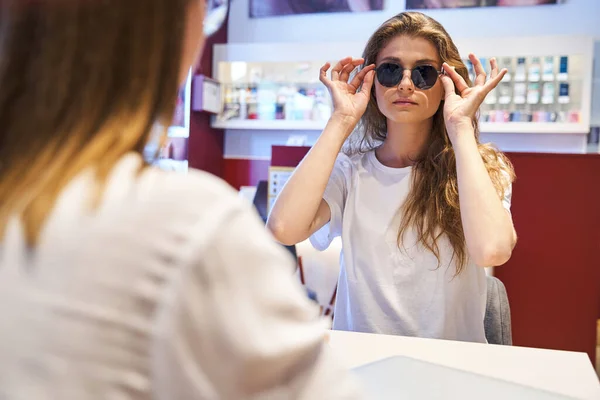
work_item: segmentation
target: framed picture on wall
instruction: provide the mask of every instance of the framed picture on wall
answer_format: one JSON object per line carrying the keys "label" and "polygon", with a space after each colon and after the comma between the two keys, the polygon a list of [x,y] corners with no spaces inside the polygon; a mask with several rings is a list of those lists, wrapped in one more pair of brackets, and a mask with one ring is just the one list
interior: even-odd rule
{"label": "framed picture on wall", "polygon": [[510,6],[530,6],[554,4],[558,4],[563,2],[563,0],[406,0],[406,9],[428,9],[451,8],[480,7],[497,6],[501,6],[505,7]]}
{"label": "framed picture on wall", "polygon": [[257,18],[303,14],[326,13],[379,11],[383,10],[383,0],[289,0],[250,0],[250,18]]}

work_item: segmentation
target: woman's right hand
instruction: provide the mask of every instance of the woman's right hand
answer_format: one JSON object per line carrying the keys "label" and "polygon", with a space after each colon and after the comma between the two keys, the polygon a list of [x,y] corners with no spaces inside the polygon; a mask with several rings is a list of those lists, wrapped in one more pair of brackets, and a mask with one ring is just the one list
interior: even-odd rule
{"label": "woman's right hand", "polygon": [[350,75],[355,68],[364,63],[364,58],[359,58],[355,59],[351,57],[346,57],[338,62],[333,68],[331,72],[331,78],[327,78],[327,73],[330,67],[330,63],[326,63],[320,70],[320,80],[328,89],[331,95],[334,109],[332,118],[337,117],[354,124],[358,123],[365,111],[368,104],[375,75],[374,64],[369,65],[365,67],[349,82]]}

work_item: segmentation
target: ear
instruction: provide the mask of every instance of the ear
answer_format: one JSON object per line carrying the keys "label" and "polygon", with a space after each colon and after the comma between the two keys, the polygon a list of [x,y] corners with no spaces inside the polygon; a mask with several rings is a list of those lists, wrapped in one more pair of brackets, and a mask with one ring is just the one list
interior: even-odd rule
{"label": "ear", "polygon": [[369,102],[369,105],[371,105],[377,108],[378,110],[378,105],[376,95],[376,77],[374,77],[374,80],[371,89],[371,94]]}

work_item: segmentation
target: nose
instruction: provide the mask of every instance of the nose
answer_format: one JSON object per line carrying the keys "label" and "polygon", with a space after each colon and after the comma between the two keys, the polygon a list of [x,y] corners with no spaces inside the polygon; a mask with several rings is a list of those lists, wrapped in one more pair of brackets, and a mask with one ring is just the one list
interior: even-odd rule
{"label": "nose", "polygon": [[398,90],[402,93],[412,93],[415,89],[414,84],[411,77],[411,70],[407,69],[403,71],[403,75],[401,80],[398,86]]}

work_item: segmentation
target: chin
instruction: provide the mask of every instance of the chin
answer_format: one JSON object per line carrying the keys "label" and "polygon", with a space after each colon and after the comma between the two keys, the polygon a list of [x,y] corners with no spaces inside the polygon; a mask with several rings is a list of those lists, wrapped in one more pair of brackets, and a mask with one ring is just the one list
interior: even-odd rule
{"label": "chin", "polygon": [[392,122],[401,124],[414,123],[418,123],[428,119],[427,117],[422,115],[422,114],[409,111],[405,111],[403,112],[389,112],[384,114],[388,120]]}

